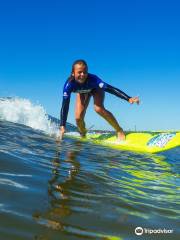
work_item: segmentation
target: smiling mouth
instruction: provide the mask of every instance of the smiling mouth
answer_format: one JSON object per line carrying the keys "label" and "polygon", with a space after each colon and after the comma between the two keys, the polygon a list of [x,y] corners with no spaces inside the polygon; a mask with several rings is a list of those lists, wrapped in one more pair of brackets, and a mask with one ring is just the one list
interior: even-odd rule
{"label": "smiling mouth", "polygon": [[85,81],[87,79],[85,78],[80,78],[77,80],[81,81]]}

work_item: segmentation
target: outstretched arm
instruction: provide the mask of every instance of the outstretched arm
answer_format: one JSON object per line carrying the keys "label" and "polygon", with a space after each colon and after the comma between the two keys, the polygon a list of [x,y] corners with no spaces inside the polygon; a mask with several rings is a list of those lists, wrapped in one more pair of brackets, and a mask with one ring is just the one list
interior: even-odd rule
{"label": "outstretched arm", "polygon": [[72,86],[71,82],[68,81],[70,80],[67,80],[64,85],[63,92],[63,98],[62,105],[60,113],[60,136],[61,140],[64,134],[66,129],[65,130],[67,118],[69,109],[70,99],[72,90]]}
{"label": "outstretched arm", "polygon": [[66,131],[65,126],[66,128],[66,123],[69,109],[70,97],[66,98],[63,97],[62,108],[61,106],[60,117],[60,139],[62,139],[65,132]]}
{"label": "outstretched arm", "polygon": [[106,83],[105,85],[104,83],[104,91],[108,92],[118,97],[127,101],[132,104],[135,103],[139,104],[140,102],[139,97],[131,97],[129,96],[125,93],[119,89],[112,86]]}
{"label": "outstretched arm", "polygon": [[132,98],[125,93],[119,89],[112,86],[106,83],[105,85],[104,83],[104,91],[108,92],[118,97],[127,101],[130,101],[128,100]]}
{"label": "outstretched arm", "polygon": [[63,99],[60,115],[60,126],[64,126],[65,128],[67,119],[69,109],[70,97],[67,98],[63,98]]}

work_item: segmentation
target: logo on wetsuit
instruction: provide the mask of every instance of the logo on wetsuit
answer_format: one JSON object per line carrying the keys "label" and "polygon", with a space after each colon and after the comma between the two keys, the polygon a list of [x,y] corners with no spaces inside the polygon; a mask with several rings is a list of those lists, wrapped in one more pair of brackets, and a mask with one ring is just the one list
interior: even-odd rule
{"label": "logo on wetsuit", "polygon": [[64,92],[63,95],[65,97],[69,96],[68,95],[67,92]]}
{"label": "logo on wetsuit", "polygon": [[100,82],[102,83],[99,83],[99,87],[102,88],[104,87],[104,83]]}
{"label": "logo on wetsuit", "polygon": [[76,90],[77,93],[88,93],[92,91],[92,89],[85,89],[83,90],[79,89],[81,90]]}

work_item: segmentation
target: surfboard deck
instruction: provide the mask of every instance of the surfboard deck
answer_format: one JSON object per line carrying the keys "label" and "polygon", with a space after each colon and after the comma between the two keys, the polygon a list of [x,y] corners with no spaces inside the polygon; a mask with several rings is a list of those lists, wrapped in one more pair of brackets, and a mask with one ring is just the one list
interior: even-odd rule
{"label": "surfboard deck", "polygon": [[118,142],[117,139],[116,135],[108,133],[106,134],[88,133],[86,137],[87,138],[81,138],[77,132],[76,134],[68,133],[66,134],[67,136],[85,141],[92,142],[92,143],[108,147],[119,150],[135,151],[138,152],[156,153],[164,151],[180,146],[180,132],[166,132],[157,134],[149,133],[130,133],[126,135],[126,140],[122,142]]}

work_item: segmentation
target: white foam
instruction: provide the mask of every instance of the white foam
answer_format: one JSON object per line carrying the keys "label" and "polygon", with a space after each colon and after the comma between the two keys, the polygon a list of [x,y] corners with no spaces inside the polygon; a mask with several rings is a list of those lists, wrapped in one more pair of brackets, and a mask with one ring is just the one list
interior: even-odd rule
{"label": "white foam", "polygon": [[0,119],[8,121],[25,125],[30,127],[34,129],[41,130],[51,135],[53,134],[58,135],[58,127],[55,123],[51,122],[48,118],[48,116],[45,110],[42,106],[38,104],[34,104],[29,100],[16,97],[17,98],[4,98],[0,99]]}

